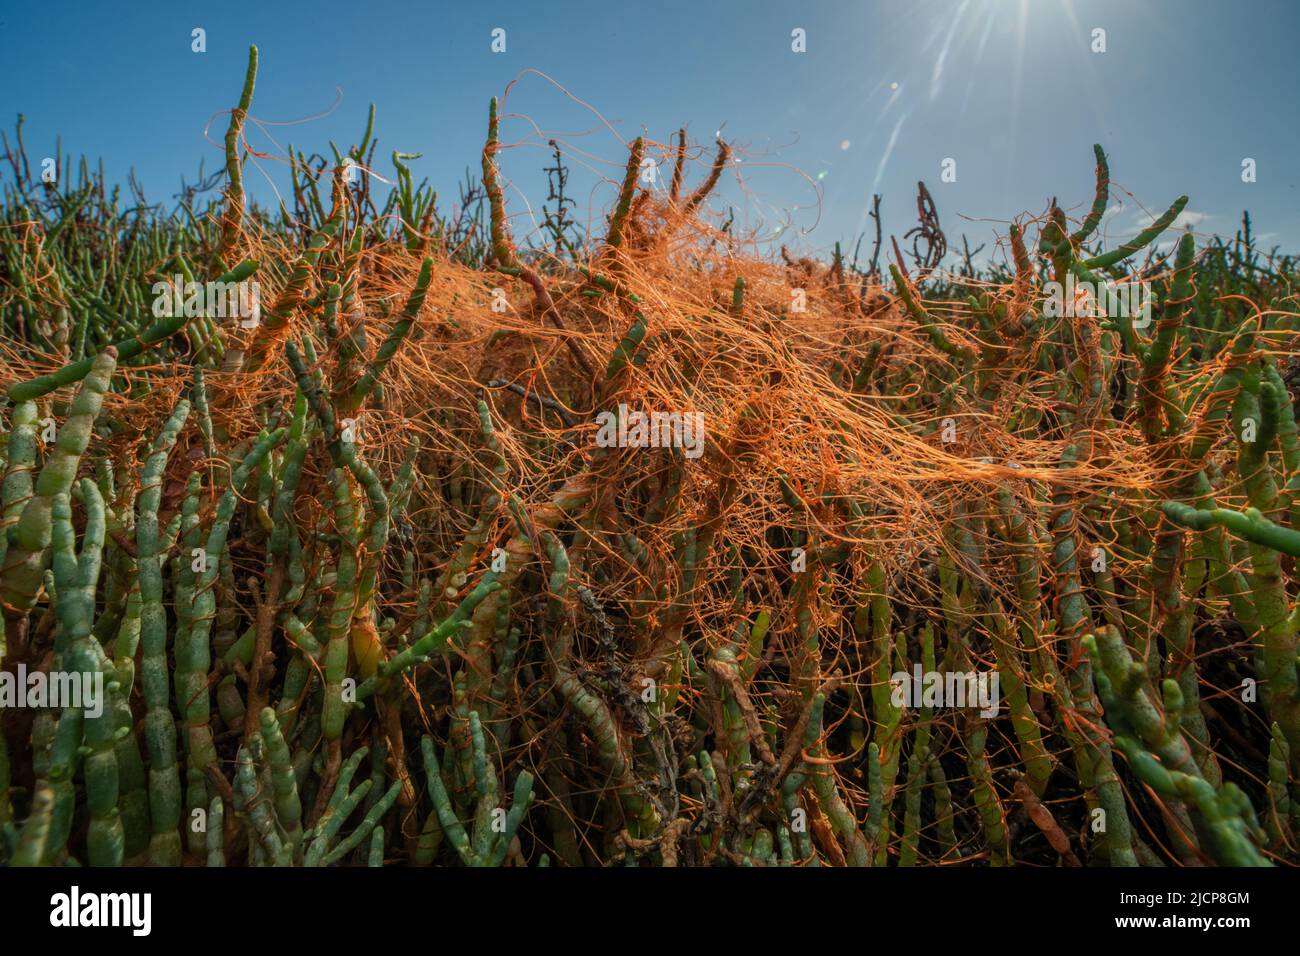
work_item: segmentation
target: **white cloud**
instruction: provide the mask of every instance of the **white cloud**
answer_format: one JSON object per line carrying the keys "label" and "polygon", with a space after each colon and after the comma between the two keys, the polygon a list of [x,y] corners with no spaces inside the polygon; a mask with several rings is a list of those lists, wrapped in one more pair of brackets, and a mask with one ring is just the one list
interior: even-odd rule
{"label": "white cloud", "polygon": [[1184,209],[1175,218],[1169,227],[1170,231],[1178,231],[1190,228],[1196,229],[1202,222],[1214,218],[1205,213]]}
{"label": "white cloud", "polygon": [[894,150],[902,126],[908,115],[907,113],[903,113],[896,122],[877,168],[870,192],[875,193],[878,189],[888,162]]}

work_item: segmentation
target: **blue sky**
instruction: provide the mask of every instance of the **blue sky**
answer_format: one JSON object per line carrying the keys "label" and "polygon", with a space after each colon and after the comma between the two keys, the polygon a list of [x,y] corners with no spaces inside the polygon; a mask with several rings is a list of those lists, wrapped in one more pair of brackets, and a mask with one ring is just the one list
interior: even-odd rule
{"label": "blue sky", "polygon": [[[424,153],[413,165],[450,202],[465,168],[478,165],[489,97],[508,91],[501,160],[515,233],[526,234],[546,195],[547,138],[558,138],[569,157],[580,218],[598,222],[612,200],[628,142],[638,134],[664,144],[683,123],[694,142],[708,146],[719,129],[739,152],[714,208],[734,207],[737,224],[755,226],[803,251],[824,252],[838,240],[850,245],[864,228],[872,191],[882,193],[885,231],[900,236],[915,223],[915,182],[929,186],[951,244],[987,242],[1016,213],[1042,211],[1052,196],[1081,216],[1092,194],[1092,142],[1108,149],[1118,207],[1105,227],[1117,242],[1183,192],[1192,197],[1184,220],[1200,234],[1233,232],[1245,207],[1265,243],[1300,251],[1300,127],[1295,104],[1300,5],[1284,0],[929,0],[873,2],[636,2],[316,3],[14,3],[0,11],[0,51],[8,68],[1,117],[26,113],[25,140],[33,160],[52,153],[58,133],[66,150],[102,157],[111,178],[122,181],[132,167],[152,198],[170,200],[182,177],[219,167],[225,114],[237,99],[249,42],[262,51],[250,144],[267,155],[244,174],[253,195],[268,202],[286,185],[285,147],[327,153],[331,138],[343,148],[360,138],[369,102],[378,105],[377,174],[392,179],[391,150]],[[206,30],[207,53],[190,51],[194,27]],[[491,52],[491,30],[506,30],[506,53]],[[940,182],[941,162],[956,160],[956,182]],[[791,30],[806,31],[806,53],[793,53]],[[1256,182],[1241,182],[1244,158],[1256,160]],[[1095,28],[1105,29],[1105,53],[1092,52]],[[702,154],[691,173],[702,177],[711,154]]]}

